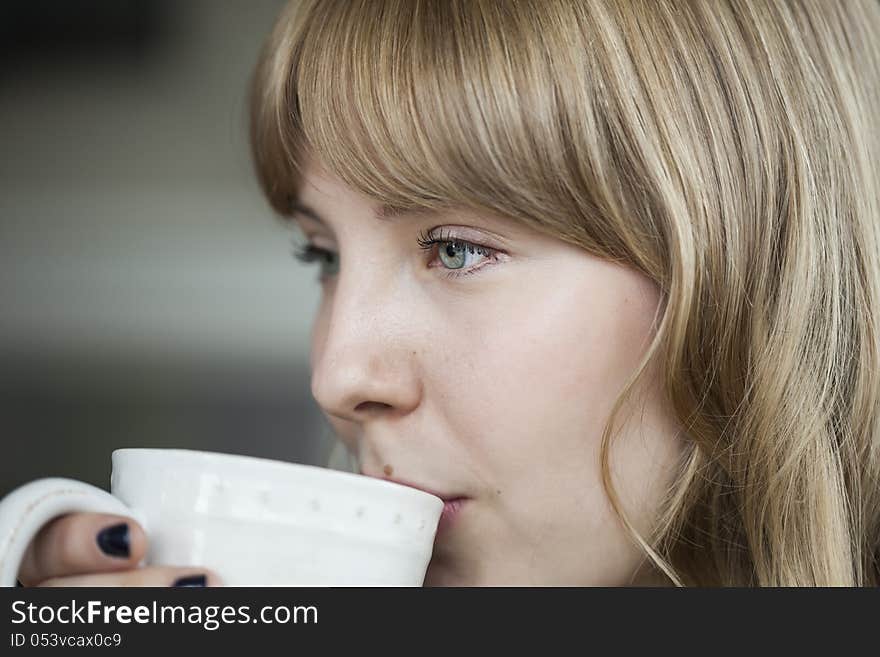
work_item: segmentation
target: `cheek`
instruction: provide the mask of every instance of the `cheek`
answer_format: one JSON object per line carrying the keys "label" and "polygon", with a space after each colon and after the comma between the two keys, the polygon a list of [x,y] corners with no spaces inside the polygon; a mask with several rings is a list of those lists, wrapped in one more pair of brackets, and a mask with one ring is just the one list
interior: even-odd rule
{"label": "cheek", "polygon": [[571,432],[583,435],[584,429],[599,428],[624,384],[637,365],[649,343],[657,297],[650,285],[632,273],[601,263],[564,287],[541,280],[531,282],[532,290],[524,289],[500,302],[495,309],[481,314],[485,321],[471,326],[470,335],[481,335],[481,367],[465,372],[480,379],[476,389],[486,392],[504,411],[505,416],[513,413],[510,424],[515,424],[515,416],[532,416],[539,424],[536,428],[565,426]]}
{"label": "cheek", "polygon": [[615,400],[649,344],[658,296],[652,284],[638,275],[606,263],[598,263],[558,282],[558,267],[544,279],[537,275],[513,294],[502,294],[460,333],[457,340],[479,345],[471,348],[459,369],[465,384],[451,392],[463,407],[460,417],[480,418],[480,431],[461,427],[459,435],[473,435],[481,444],[468,446],[501,488],[507,488],[533,501],[536,497],[519,482],[528,482],[531,489],[538,481],[546,497],[571,494],[565,491],[583,490],[591,501],[600,489],[598,458],[601,434]]}

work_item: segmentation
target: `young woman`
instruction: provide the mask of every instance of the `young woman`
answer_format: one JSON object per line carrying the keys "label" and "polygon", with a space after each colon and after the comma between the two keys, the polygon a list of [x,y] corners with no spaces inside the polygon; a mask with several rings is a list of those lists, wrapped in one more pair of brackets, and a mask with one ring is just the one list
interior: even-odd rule
{"label": "young woman", "polygon": [[[448,500],[425,583],[431,585],[876,585],[880,576],[880,234],[880,5],[870,0],[679,2],[416,0],[374,2],[303,0],[282,12],[254,77],[252,139],[259,178],[273,207],[298,226],[300,259],[319,262],[322,302],[313,327],[311,390],[360,472],[430,490]],[[111,517],[77,514],[53,521],[30,547],[20,578],[27,584],[165,584],[203,571],[135,567],[147,544],[141,528]],[[94,535],[115,526],[116,557],[101,552]]]}

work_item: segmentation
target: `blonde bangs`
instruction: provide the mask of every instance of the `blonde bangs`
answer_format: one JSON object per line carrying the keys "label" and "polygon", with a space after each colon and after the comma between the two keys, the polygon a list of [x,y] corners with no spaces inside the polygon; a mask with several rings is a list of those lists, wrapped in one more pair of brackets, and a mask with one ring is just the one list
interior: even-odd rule
{"label": "blonde bangs", "polygon": [[[554,12],[554,3],[504,3],[463,0],[438,2],[316,2],[306,0],[291,7],[292,16],[280,20],[255,77],[252,139],[259,178],[275,210],[285,215],[290,198],[296,196],[302,168],[310,154],[319,154],[321,165],[357,191],[394,210],[466,207],[514,218],[604,257],[621,257],[623,251],[612,236],[620,232],[598,225],[615,204],[595,173],[611,170],[607,140],[600,135],[592,105],[597,95],[586,50],[562,49],[549,42],[588,43],[582,24],[570,21],[571,5]],[[583,145],[592,145],[594,158],[584,162]]]}

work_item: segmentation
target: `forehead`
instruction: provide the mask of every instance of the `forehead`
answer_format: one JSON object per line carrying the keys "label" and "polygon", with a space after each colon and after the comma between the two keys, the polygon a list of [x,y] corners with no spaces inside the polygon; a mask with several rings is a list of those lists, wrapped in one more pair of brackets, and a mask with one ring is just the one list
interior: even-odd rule
{"label": "forehead", "polygon": [[313,158],[308,158],[302,169],[302,176],[295,198],[305,203],[314,202],[319,203],[325,200],[343,200],[350,198],[362,197],[358,200],[366,201],[367,199],[348,187],[339,179],[322,166]]}
{"label": "forehead", "polygon": [[405,216],[426,218],[442,215],[443,211],[426,208],[414,208],[406,209],[377,202],[350,189],[337,179],[318,174],[313,175],[305,175],[298,195],[290,200],[290,211],[322,223],[328,223],[322,214],[322,208],[326,207],[328,212],[336,211],[336,206],[340,204],[344,206],[359,205],[369,207],[371,217],[378,221],[388,221]]}
{"label": "forehead", "polygon": [[[300,185],[295,196],[291,200],[291,209],[320,220],[316,215],[320,206],[338,204],[367,206],[371,209],[373,217],[377,219],[389,219],[404,213],[403,209],[379,202],[364,195],[349,187],[345,183],[322,166],[313,158],[308,158],[302,170]],[[437,212],[428,210],[406,210],[407,213],[430,214]]]}

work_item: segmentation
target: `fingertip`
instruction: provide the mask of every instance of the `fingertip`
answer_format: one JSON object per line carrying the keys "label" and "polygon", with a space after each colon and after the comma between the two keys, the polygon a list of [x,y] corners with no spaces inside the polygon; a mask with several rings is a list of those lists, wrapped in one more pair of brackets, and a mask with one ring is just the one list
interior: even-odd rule
{"label": "fingertip", "polygon": [[129,530],[130,558],[136,563],[142,562],[146,555],[148,544],[148,539],[145,531],[141,525],[136,521],[132,519],[127,519]]}
{"label": "fingertip", "polygon": [[173,587],[218,587],[223,586],[222,580],[215,572],[206,569],[202,569],[197,572],[188,573],[178,576],[171,585]]}
{"label": "fingertip", "polygon": [[221,587],[225,586],[222,579],[219,575],[212,571],[205,571],[207,579],[207,586],[212,587]]}
{"label": "fingertip", "polygon": [[147,537],[145,532],[138,522],[127,516],[103,515],[94,524],[97,528],[95,535],[95,542],[103,556],[110,557],[114,564],[114,569],[118,566],[139,564],[143,559],[147,550]]}
{"label": "fingertip", "polygon": [[128,523],[124,521],[119,522],[115,521],[113,523],[100,529],[95,536],[95,540],[102,553],[107,556],[120,559],[127,559],[131,556],[130,545],[130,532]]}

